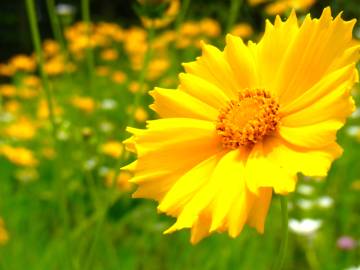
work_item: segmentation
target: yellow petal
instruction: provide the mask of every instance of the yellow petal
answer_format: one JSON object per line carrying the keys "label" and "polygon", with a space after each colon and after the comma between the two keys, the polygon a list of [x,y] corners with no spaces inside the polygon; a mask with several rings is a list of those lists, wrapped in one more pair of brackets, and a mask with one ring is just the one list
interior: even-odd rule
{"label": "yellow petal", "polygon": [[[217,154],[219,155],[214,155],[195,166],[180,178],[169,191],[162,201],[159,205],[158,210],[162,212],[172,212],[176,211],[178,207],[181,207],[189,202],[202,189],[207,185],[210,180],[213,171],[220,159],[223,154]],[[191,227],[192,223],[186,226]]]}
{"label": "yellow petal", "polygon": [[238,91],[240,90],[235,80],[235,76],[232,71],[228,63],[225,59],[223,53],[214,46],[202,44],[202,56],[197,58],[196,62],[184,63],[183,65],[186,72],[197,76],[206,80],[215,85],[220,89],[231,99],[235,98]]}
{"label": "yellow petal", "polygon": [[180,90],[185,92],[207,104],[211,106],[217,110],[222,107],[226,105],[229,99],[224,93],[224,92],[215,85],[199,77],[192,74],[181,73],[179,76],[180,80]]}
{"label": "yellow petal", "polygon": [[227,153],[218,163],[211,177],[215,181],[221,183],[213,202],[214,207],[212,217],[212,221],[210,230],[211,232],[219,229],[223,224],[232,206],[238,201],[242,201],[242,210],[236,213],[237,216],[243,216],[244,223],[247,217],[247,207],[245,200],[241,199],[246,197],[245,193],[247,188],[245,184],[245,169],[244,165],[248,154],[246,149],[241,149],[239,150],[234,150]]}
{"label": "yellow petal", "polygon": [[135,174],[134,178],[130,181],[136,182],[139,186],[139,190],[134,196],[141,197],[153,198],[160,201],[164,195],[183,174],[204,160],[217,153],[222,151],[218,137],[215,133],[213,123],[201,120],[181,118],[172,118],[150,121],[148,121],[148,130],[127,129],[132,133],[138,155],[138,159],[136,163],[136,167],[131,166]]}
{"label": "yellow petal", "polygon": [[[285,52],[282,57],[283,60],[276,77],[274,77],[274,86],[278,91],[279,99],[281,104],[287,104],[303,93],[308,90],[322,78],[333,71],[331,68],[335,60],[343,57],[346,50],[352,46],[352,31],[355,21],[344,22],[339,15],[333,20],[331,16],[331,12],[330,8],[326,8],[319,19],[312,19],[308,15],[299,30],[287,47]],[[352,61],[346,62],[342,61],[342,65],[346,66],[352,63]],[[336,68],[340,68],[338,64]]]}
{"label": "yellow petal", "polygon": [[258,76],[260,81],[258,87],[262,87],[273,93],[277,93],[278,89],[275,83],[277,77],[281,77],[280,74],[289,46],[298,33],[297,18],[295,12],[292,12],[288,20],[283,23],[278,15],[273,26],[269,21],[266,21],[266,27],[265,32],[260,42],[252,50],[256,59]]}
{"label": "yellow petal", "polygon": [[224,54],[226,59],[231,67],[233,71],[240,90],[248,88],[254,88],[258,86],[258,81],[259,81],[256,70],[254,57],[249,49],[243,42],[241,38],[228,34],[226,37],[226,46],[224,50]]}
{"label": "yellow petal", "polygon": [[270,188],[261,188],[260,187],[258,196],[257,196],[253,199],[253,203],[248,219],[248,224],[250,227],[254,227],[259,233],[263,233],[264,231],[265,220],[270,206],[272,195],[272,189]]}
{"label": "yellow petal", "polygon": [[297,179],[296,174],[292,173],[279,165],[269,158],[269,154],[271,150],[272,145],[266,144],[260,142],[255,145],[252,150],[248,158],[246,165],[246,172],[245,176],[247,185],[251,192],[259,194],[259,189],[265,187],[272,187],[276,193],[286,194],[295,190],[296,181]]}
{"label": "yellow petal", "polygon": [[337,158],[342,154],[342,150],[336,143],[332,143],[324,147],[315,149],[310,149],[296,146],[292,145],[280,138],[274,137],[267,139],[265,143],[270,144],[271,150],[268,156],[272,160],[278,164],[282,167],[286,168],[296,174],[296,173],[300,172],[308,176],[326,176],[333,160]]}
{"label": "yellow petal", "polygon": [[211,218],[210,213],[204,212],[205,213],[201,213],[199,217],[193,225],[191,229],[191,238],[190,240],[192,244],[196,244],[204,238],[210,234],[209,231],[211,224]]}
{"label": "yellow petal", "polygon": [[168,89],[155,88],[155,90],[151,91],[150,94],[154,99],[154,104],[151,105],[150,108],[157,112],[160,116],[165,118],[174,117],[180,118],[183,117],[191,118],[208,120],[212,121],[217,119],[218,111],[212,107],[196,98],[188,94],[183,91]]}
{"label": "yellow petal", "polygon": [[343,122],[328,120],[330,121],[326,121],[307,126],[293,127],[280,126],[279,130],[279,134],[283,139],[292,144],[296,146],[300,146],[306,148],[318,148],[326,146],[336,140],[336,134],[337,130],[343,126]]}
{"label": "yellow petal", "polygon": [[[356,74],[356,68],[354,64],[352,64],[337,70],[329,74],[322,79],[310,89],[301,95],[297,98],[285,105],[280,108],[280,114],[284,116],[292,114],[315,104],[324,104],[324,102],[329,101],[329,98],[323,98],[333,92],[339,93],[334,95],[332,101],[339,102],[344,94],[348,93],[356,79],[355,72]],[[332,111],[337,110],[338,104],[335,107],[334,104],[326,104]],[[282,123],[289,122],[284,125],[291,125],[291,119],[287,121],[286,116]],[[343,107],[339,110],[338,110],[340,114],[344,114]],[[311,116],[313,120],[313,116],[317,116],[320,112],[315,112],[316,115]],[[296,121],[292,123],[294,125],[300,124]],[[322,111],[321,115],[324,115]],[[303,119],[297,119],[300,120],[305,120]]]}
{"label": "yellow petal", "polygon": [[238,236],[242,231],[244,226],[247,221],[249,213],[253,208],[253,203],[255,198],[255,194],[250,192],[246,186],[245,186],[242,192],[238,193],[238,197],[234,200],[230,210],[226,219],[227,223],[229,236],[234,238]]}

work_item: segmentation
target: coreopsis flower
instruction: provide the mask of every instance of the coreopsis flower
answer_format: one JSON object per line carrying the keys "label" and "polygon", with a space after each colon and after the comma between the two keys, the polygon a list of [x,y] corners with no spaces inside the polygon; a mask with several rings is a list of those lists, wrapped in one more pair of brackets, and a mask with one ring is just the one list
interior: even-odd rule
{"label": "coreopsis flower", "polygon": [[267,14],[271,15],[282,14],[292,9],[294,9],[298,11],[305,11],[309,9],[315,2],[315,0],[278,0],[273,2],[266,6],[265,11]]}
{"label": "coreopsis flower", "polygon": [[150,10],[155,8],[155,10],[159,9],[160,5],[168,4],[167,8],[162,12],[160,12],[161,16],[153,18],[146,16],[146,14],[140,17],[141,20],[143,24],[146,28],[152,27],[157,28],[162,28],[167,26],[172,22],[174,21],[179,12],[180,8],[180,1],[178,0],[166,0],[164,1],[139,1],[141,4],[150,6]]}
{"label": "coreopsis flower", "polygon": [[101,145],[101,152],[105,154],[114,158],[118,158],[122,155],[123,149],[121,142],[115,141],[109,141]]}
{"label": "coreopsis flower", "polygon": [[71,100],[71,104],[75,107],[87,113],[90,113],[94,111],[96,105],[94,100],[93,99],[93,98],[85,96],[74,96]]}
{"label": "coreopsis flower", "polygon": [[1,246],[5,245],[8,241],[9,239],[9,235],[5,227],[5,225],[3,220],[0,216],[0,246]]}
{"label": "coreopsis flower", "polygon": [[24,117],[22,117],[17,121],[9,125],[9,126],[4,129],[4,133],[8,136],[14,139],[23,140],[29,140],[33,139],[36,134],[37,128],[35,124],[35,123]]}
{"label": "coreopsis flower", "polygon": [[239,23],[232,28],[231,33],[233,35],[238,36],[242,38],[246,38],[250,37],[253,33],[254,31],[250,24],[244,23]]}
{"label": "coreopsis flower", "polygon": [[9,60],[9,63],[14,69],[16,71],[33,72],[35,70],[36,66],[36,61],[34,57],[20,54],[13,57]]}
{"label": "coreopsis flower", "polygon": [[354,109],[354,103],[349,91],[358,78],[355,64],[359,57],[359,47],[352,39],[352,29],[356,20],[345,21],[339,16],[332,18],[330,8],[326,8],[319,19],[312,19],[309,14],[300,26],[294,11],[285,22],[277,17],[274,24],[267,22],[265,32],[259,43],[244,44],[241,38],[230,35],[226,37],[226,45],[223,51],[209,45],[202,44],[202,55],[196,61],[184,64],[185,73],[180,74],[180,84],[177,90],[156,88],[151,94],[155,100],[151,107],[164,119],[148,121],[146,130],[127,128],[134,135],[126,141],[127,148],[137,154],[138,160],[123,168],[133,171],[135,176],[130,180],[139,186],[133,197],[150,198],[159,201],[158,211],[177,217],[177,221],[164,233],[169,233],[185,228],[191,228],[191,240],[194,244],[211,233],[227,231],[232,238],[238,236],[246,223],[262,234],[266,216],[273,193],[284,195],[295,190],[298,172],[308,176],[326,176],[333,160],[341,155],[342,149],[336,142],[336,134]]}
{"label": "coreopsis flower", "polygon": [[27,167],[33,167],[37,165],[38,161],[35,157],[32,151],[26,148],[20,147],[13,147],[8,145],[4,145],[0,147],[0,155],[2,155],[15,165]]}

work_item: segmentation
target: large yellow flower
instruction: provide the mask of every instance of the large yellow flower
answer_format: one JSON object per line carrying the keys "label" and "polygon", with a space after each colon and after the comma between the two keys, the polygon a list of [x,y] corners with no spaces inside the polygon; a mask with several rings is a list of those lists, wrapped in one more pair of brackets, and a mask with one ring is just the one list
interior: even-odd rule
{"label": "large yellow flower", "polygon": [[192,228],[191,242],[195,243],[215,231],[227,231],[231,237],[237,237],[246,223],[261,233],[264,229],[264,223],[273,193],[284,194],[294,191],[299,172],[309,176],[325,176],[333,160],[341,155],[342,150],[336,143],[336,132],[344,124],[346,117],[354,110],[354,103],[348,92],[358,78],[355,64],[359,56],[359,45],[352,40],[352,29],[356,20],[346,22],[339,17],[332,18],[330,8],[326,8],[320,19],[313,19],[308,15],[300,27],[294,11],[284,23],[278,16],[273,24],[267,22],[264,35],[258,44],[251,42],[246,46],[240,38],[231,35],[227,36],[225,50],[221,51],[212,46],[203,44],[202,55],[196,61],[184,64],[186,73],[180,74],[180,84],[177,90],[155,88],[151,93],[155,100],[151,107],[164,119],[149,121],[146,130],[127,128],[134,135],[125,142],[129,150],[137,154],[138,160],[123,169],[134,170],[135,176],[131,181],[139,185],[134,197],[150,198],[159,201],[159,211],[178,218],[176,223],[165,232],[169,233],[184,228]]}

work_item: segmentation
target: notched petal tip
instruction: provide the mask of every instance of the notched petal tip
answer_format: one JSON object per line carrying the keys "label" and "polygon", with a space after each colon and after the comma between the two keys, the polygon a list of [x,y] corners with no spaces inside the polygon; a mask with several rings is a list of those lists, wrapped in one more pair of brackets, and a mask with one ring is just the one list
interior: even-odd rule
{"label": "notched petal tip", "polygon": [[[137,160],[135,161],[130,163],[120,168],[120,170],[124,170],[133,172],[134,171],[135,171],[137,164]],[[131,180],[133,179],[129,180],[129,182],[133,181]]]}

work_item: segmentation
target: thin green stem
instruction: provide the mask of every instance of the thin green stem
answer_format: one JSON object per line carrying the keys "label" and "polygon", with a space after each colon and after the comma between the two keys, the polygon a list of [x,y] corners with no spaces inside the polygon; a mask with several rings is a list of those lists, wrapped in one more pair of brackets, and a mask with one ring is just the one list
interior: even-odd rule
{"label": "thin green stem", "polygon": [[52,31],[54,35],[55,39],[60,45],[62,52],[65,52],[65,44],[61,28],[58,17],[57,16],[55,10],[55,1],[53,0],[48,0],[46,1],[47,5],[47,8],[50,20]]}
{"label": "thin green stem", "polygon": [[41,45],[41,41],[38,27],[37,22],[37,17],[35,9],[34,0],[26,0],[26,8],[29,20],[30,27],[33,45],[35,49],[37,59],[40,73],[47,102],[49,114],[49,118],[52,125],[53,133],[55,141],[56,139],[57,128],[54,115],[54,109],[52,95],[49,81],[44,69],[44,58],[42,52]]}
{"label": "thin green stem", "polygon": [[[139,91],[135,95],[133,105],[134,111],[140,105],[143,92],[143,89],[145,84],[145,80],[148,69],[149,64],[151,60],[152,54],[152,45],[155,35],[155,28],[151,25],[148,30],[148,47],[146,52],[144,56],[144,60],[142,69],[139,76]],[[114,198],[117,199],[117,194],[111,193],[107,198],[103,205],[103,209],[100,214],[92,242],[91,241],[90,249],[88,255],[86,269],[90,267],[94,252],[103,226],[104,225],[107,212],[107,210],[114,202]],[[119,174],[122,161],[128,159],[128,152],[125,152],[117,161],[115,168],[114,176],[112,180],[112,189],[113,191],[116,185],[116,180]],[[128,122],[128,126],[135,124],[134,117],[131,117]]]}
{"label": "thin green stem", "polygon": [[243,0],[231,0],[230,9],[229,11],[229,15],[227,23],[226,32],[229,33],[234,25],[237,19],[240,8],[242,4]]}
{"label": "thin green stem", "polygon": [[[138,81],[139,85],[139,90],[135,95],[133,105],[134,113],[136,109],[140,104],[141,102],[141,97],[143,96],[146,74],[147,76],[148,69],[152,56],[152,44],[154,39],[155,33],[155,29],[152,24],[148,29],[148,47],[146,52],[144,56],[144,59],[142,69],[140,73]],[[130,126],[134,124],[136,119],[132,116],[128,122],[128,126]]]}
{"label": "thin green stem", "polygon": [[280,196],[281,208],[282,231],[282,237],[279,255],[275,264],[274,270],[281,270],[283,267],[285,260],[287,246],[288,238],[288,216],[287,201],[287,197],[283,196]]}
{"label": "thin green stem", "polygon": [[181,26],[181,25],[185,18],[186,13],[189,7],[190,1],[191,0],[184,0],[183,2],[182,0],[181,8],[179,13],[175,22],[175,28],[177,32],[178,32]]}
{"label": "thin green stem", "polygon": [[88,80],[88,86],[91,91],[92,87],[92,80],[94,69],[94,57],[90,42],[91,29],[90,12],[90,5],[89,0],[81,0],[81,7],[82,19],[85,24],[87,27],[87,35],[88,45],[86,49],[86,60],[87,64]]}

